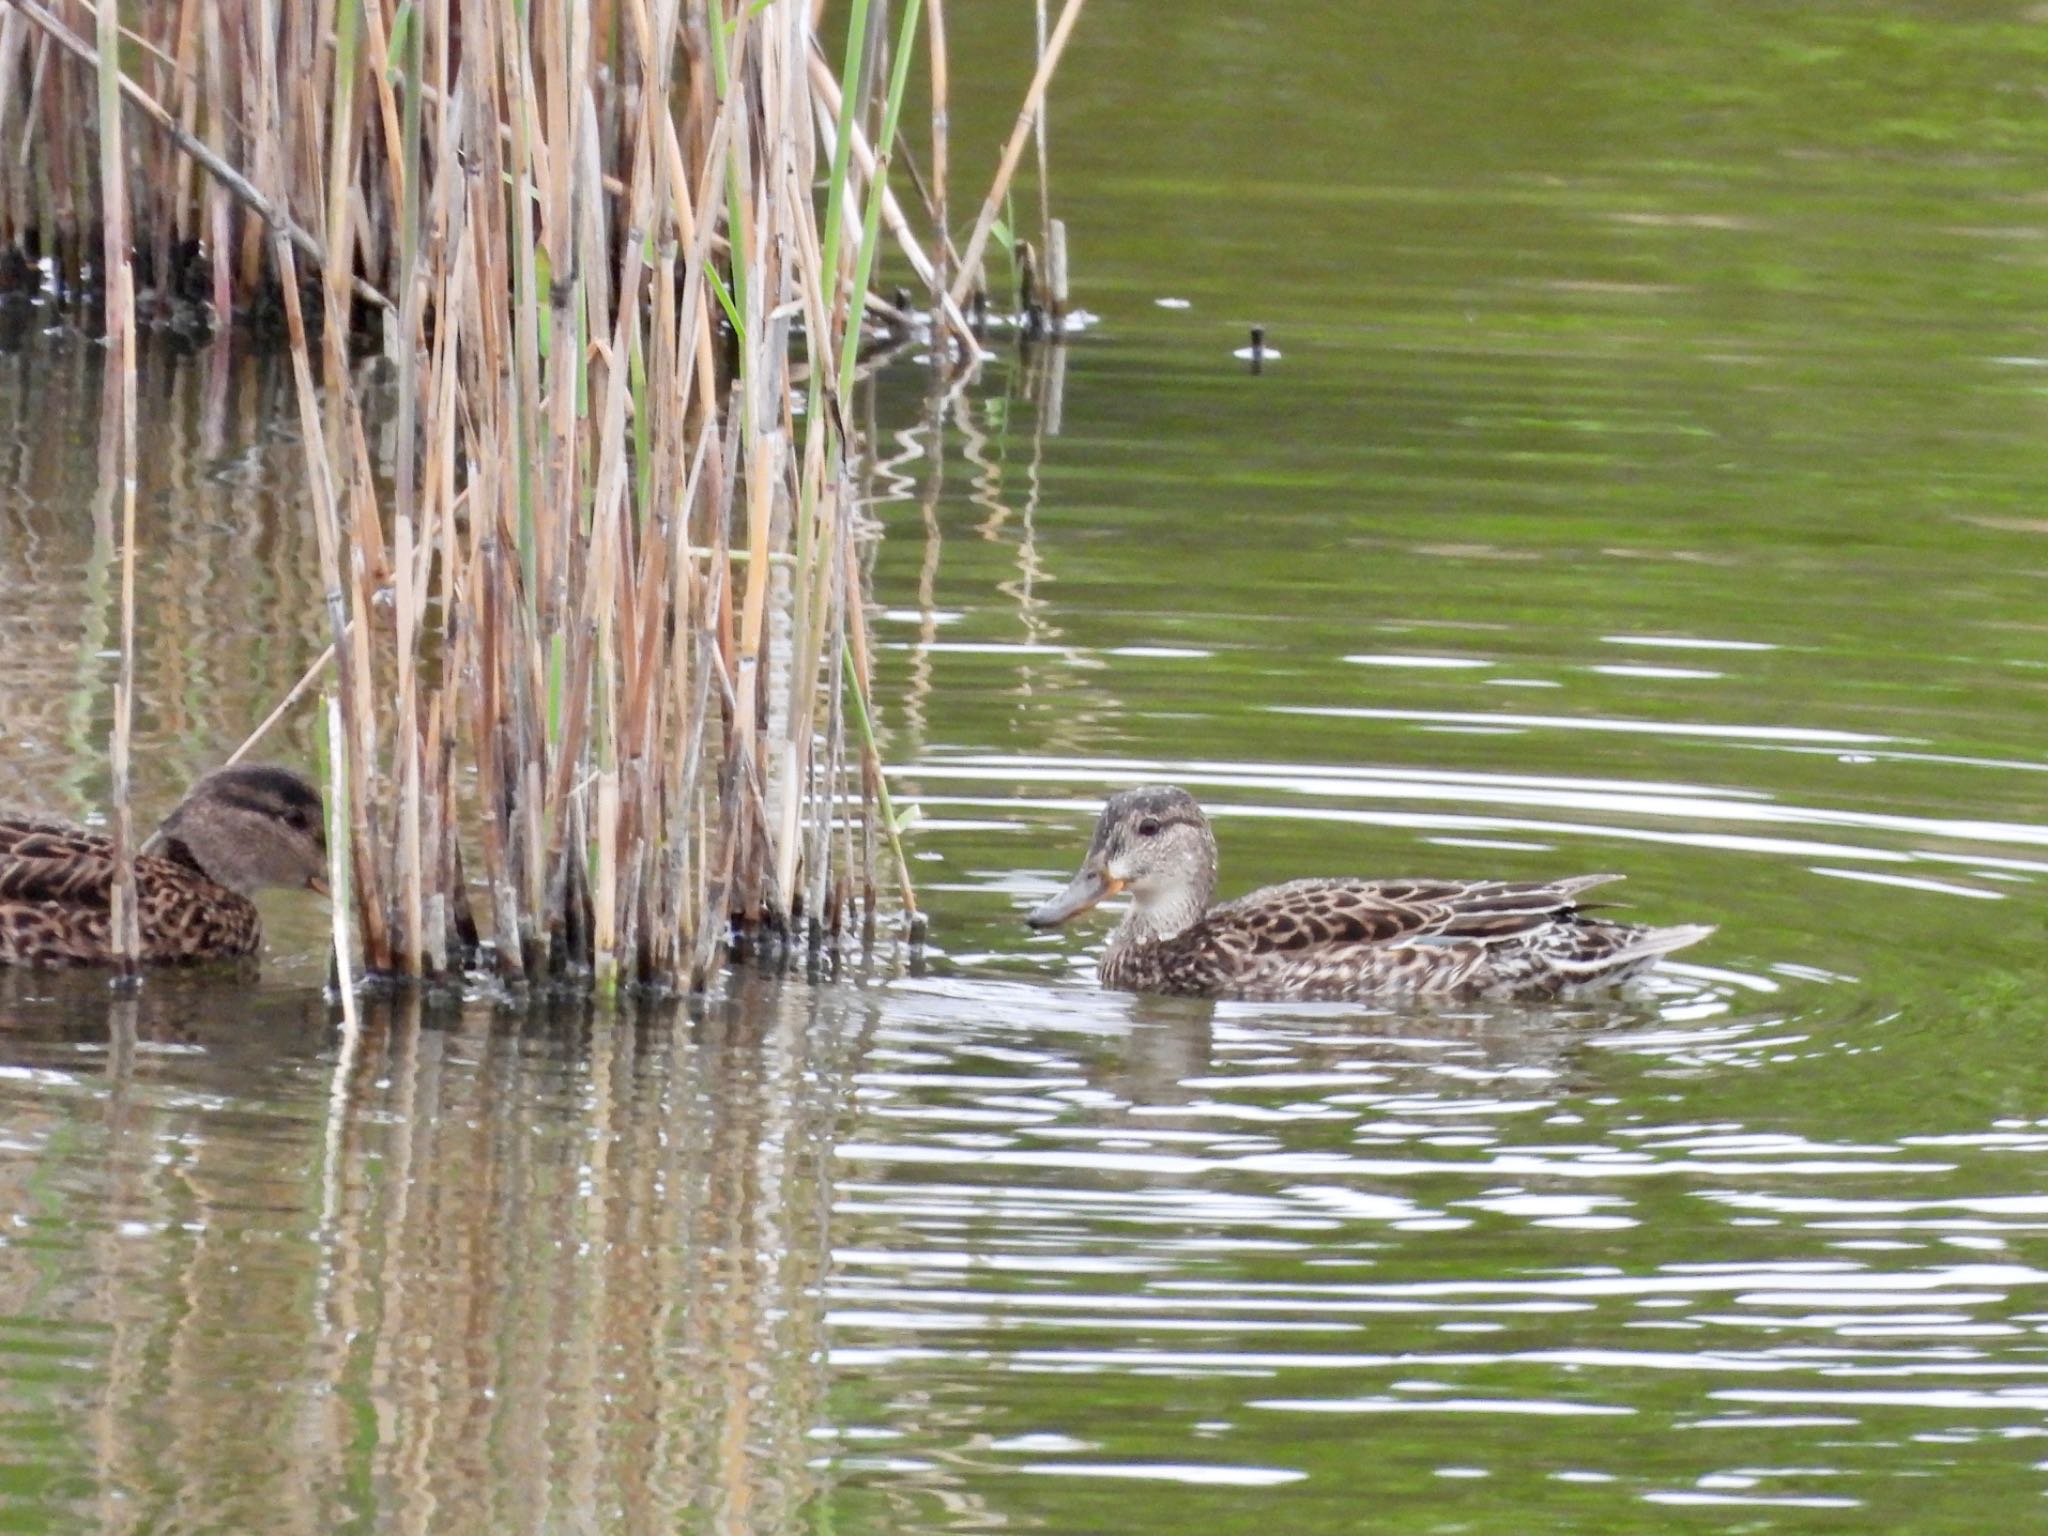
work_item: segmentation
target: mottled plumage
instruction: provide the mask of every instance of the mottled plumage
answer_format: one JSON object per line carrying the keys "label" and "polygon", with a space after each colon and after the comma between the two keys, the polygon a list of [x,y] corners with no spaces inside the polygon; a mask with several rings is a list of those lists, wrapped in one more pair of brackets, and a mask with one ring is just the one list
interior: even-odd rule
{"label": "mottled plumage", "polygon": [[[156,853],[135,858],[141,958],[148,963],[229,958],[255,953],[261,938],[260,918],[248,894],[267,885],[325,889],[326,847],[320,797],[306,781],[285,769],[252,767],[224,769],[200,781],[165,821],[158,834]],[[111,910],[115,858],[109,836],[36,816],[0,814],[0,965],[99,965],[112,963]]]}
{"label": "mottled plumage", "polygon": [[1131,892],[1133,905],[1111,937],[1099,970],[1103,985],[1123,990],[1205,996],[1280,999],[1542,999],[1626,979],[1713,931],[1706,926],[1651,928],[1587,916],[1579,893],[1618,876],[1577,876],[1549,882],[1308,879],[1272,886],[1212,908],[1218,853],[1206,820],[1192,796],[1175,787],[1126,790],[1107,802],[1081,870],[1066,890],[1029,914],[1034,927],[1059,924],[1121,890]]}

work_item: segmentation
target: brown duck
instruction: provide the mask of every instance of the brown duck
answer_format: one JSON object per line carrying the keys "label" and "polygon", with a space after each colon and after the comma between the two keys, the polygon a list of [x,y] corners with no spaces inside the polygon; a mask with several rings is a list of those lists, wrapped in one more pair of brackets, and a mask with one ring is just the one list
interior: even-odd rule
{"label": "brown duck", "polygon": [[[250,894],[272,885],[326,891],[326,842],[321,798],[308,782],[288,769],[232,766],[201,779],[164,821],[154,841],[155,853],[134,860],[142,956],[149,963],[222,959],[252,954],[260,944],[261,924]],[[114,858],[110,837],[50,819],[0,814],[0,965],[64,966],[113,964],[110,929]]]}
{"label": "brown duck", "polygon": [[1133,904],[1112,934],[1098,971],[1103,985],[1127,991],[1260,999],[1543,1000],[1626,979],[1714,931],[1699,925],[1652,928],[1589,916],[1579,903],[1581,892],[1618,876],[1577,876],[1549,882],[1305,879],[1269,887],[1212,908],[1219,856],[1208,822],[1191,794],[1171,786],[1123,791],[1107,801],[1081,869],[1065,890],[1028,914],[1034,928],[1059,925],[1109,896],[1128,891]]}

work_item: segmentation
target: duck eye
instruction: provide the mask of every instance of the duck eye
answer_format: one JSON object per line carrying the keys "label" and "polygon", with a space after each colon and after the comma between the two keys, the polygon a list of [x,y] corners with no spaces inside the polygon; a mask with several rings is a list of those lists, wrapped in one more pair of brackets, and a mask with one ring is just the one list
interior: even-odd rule
{"label": "duck eye", "polygon": [[1139,821],[1136,828],[1138,835],[1149,838],[1157,835],[1161,827],[1159,820],[1153,817],[1146,817]]}

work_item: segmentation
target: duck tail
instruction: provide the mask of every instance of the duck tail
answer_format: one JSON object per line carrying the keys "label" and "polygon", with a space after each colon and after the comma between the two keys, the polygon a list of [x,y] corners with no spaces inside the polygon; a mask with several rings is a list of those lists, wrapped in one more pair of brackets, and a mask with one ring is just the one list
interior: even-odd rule
{"label": "duck tail", "polygon": [[1593,922],[1576,929],[1577,940],[1566,952],[1550,956],[1550,971],[1560,985],[1568,989],[1621,982],[1641,973],[1666,954],[1701,941],[1716,930],[1709,925],[1684,925],[1656,928]]}
{"label": "duck tail", "polygon": [[1689,924],[1638,930],[1615,958],[1654,958],[1701,942],[1717,930],[1714,925]]}

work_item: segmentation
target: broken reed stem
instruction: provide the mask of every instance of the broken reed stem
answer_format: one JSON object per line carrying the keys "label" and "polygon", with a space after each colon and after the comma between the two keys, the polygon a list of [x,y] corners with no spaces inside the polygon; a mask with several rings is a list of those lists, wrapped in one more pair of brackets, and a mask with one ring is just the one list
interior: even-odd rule
{"label": "broken reed stem", "polygon": [[[873,716],[855,489],[864,446],[852,405],[885,233],[934,296],[934,326],[977,358],[958,296],[980,253],[955,256],[946,234],[949,81],[942,4],[847,2],[847,47],[836,78],[818,51],[819,0],[609,0],[603,7],[419,0],[395,13],[364,0],[194,0],[137,9],[125,48],[111,2],[0,0],[0,127],[32,193],[0,204],[0,244],[40,231],[67,292],[78,292],[95,122],[111,326],[119,323],[128,255],[151,253],[160,305],[205,293],[222,325],[238,303],[282,318],[331,644],[248,746],[334,666],[329,709],[337,946],[359,945],[365,968],[423,976],[478,962],[517,982],[586,973],[601,987],[699,985],[734,919],[755,936],[872,924],[879,826],[909,915],[917,912]],[[934,229],[921,239],[887,183],[918,38],[931,47]],[[355,366],[366,318],[381,330],[396,407],[377,415]],[[1068,0],[1019,121],[1033,120],[1080,1]],[[141,154],[118,139],[123,102],[150,124]],[[479,953],[469,870],[494,942]],[[134,557],[132,459],[123,560]],[[97,70],[98,113],[75,110]],[[88,13],[91,44],[62,19]]]}
{"label": "broken reed stem", "polygon": [[335,646],[331,643],[323,649],[298,680],[263,720],[222,763],[223,767],[232,766],[243,761],[298,704],[331,664],[336,654]]}

